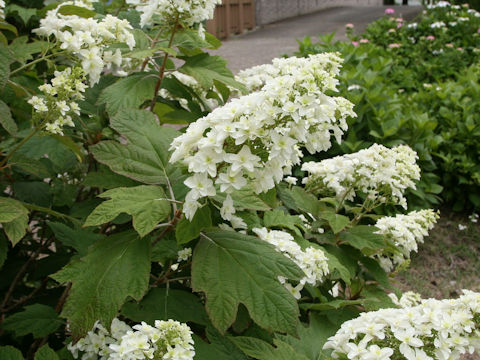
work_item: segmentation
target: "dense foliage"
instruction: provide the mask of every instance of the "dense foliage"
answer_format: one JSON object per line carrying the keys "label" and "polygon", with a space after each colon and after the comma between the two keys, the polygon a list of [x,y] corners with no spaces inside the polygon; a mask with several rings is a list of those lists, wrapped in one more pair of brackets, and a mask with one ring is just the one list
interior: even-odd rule
{"label": "dense foliage", "polygon": [[[0,359],[67,360],[210,359],[327,359],[347,355],[332,337],[344,322],[364,312],[404,306],[409,300],[390,284],[389,277],[409,265],[410,256],[436,223],[439,213],[430,209],[410,211],[405,191],[414,190],[421,173],[417,150],[394,141],[347,154],[340,150],[343,135],[353,145],[349,123],[356,131],[354,104],[337,92],[345,86],[338,80],[343,60],[336,53],[322,54],[301,58],[276,59],[270,64],[251,69],[235,80],[222,58],[204,52],[221,44],[200,25],[210,16],[218,0],[169,0],[96,2],[77,0],[35,8],[1,0],[0,27],[0,190],[0,332]],[[438,336],[436,323],[418,339],[417,332],[385,346],[375,321],[369,327],[377,338],[355,334],[351,339],[362,359],[377,359],[376,354],[395,360],[434,352],[450,359],[479,348],[474,336],[479,323],[477,308],[457,309],[462,321],[450,321],[449,306],[437,309],[432,319],[446,325]],[[424,180],[419,197],[439,191]],[[466,298],[477,301],[478,293],[465,293]],[[398,313],[424,310],[390,309]],[[324,154],[321,161],[313,161],[316,153]],[[327,155],[335,143],[335,158]],[[401,323],[411,332],[415,324]],[[367,122],[367,114],[358,113]]]}
{"label": "dense foliage", "polygon": [[407,22],[391,13],[371,24],[363,34],[355,36],[351,27],[347,25],[350,41],[332,43],[332,36],[327,36],[319,43],[313,43],[308,37],[301,43],[299,54],[304,55],[337,50],[346,58],[341,76],[340,93],[354,103],[358,117],[348,122],[351,129],[340,149],[334,148],[329,155],[358,150],[376,142],[389,146],[401,143],[410,145],[420,155],[419,163],[424,171],[418,190],[411,193],[410,200],[412,205],[428,203],[438,204],[439,197],[452,205],[455,210],[478,208],[480,204],[478,147],[475,140],[480,134],[480,123],[475,115],[477,102],[469,100],[478,97],[478,61],[480,57],[480,13],[466,6],[455,6],[443,1],[429,7],[415,22]]}

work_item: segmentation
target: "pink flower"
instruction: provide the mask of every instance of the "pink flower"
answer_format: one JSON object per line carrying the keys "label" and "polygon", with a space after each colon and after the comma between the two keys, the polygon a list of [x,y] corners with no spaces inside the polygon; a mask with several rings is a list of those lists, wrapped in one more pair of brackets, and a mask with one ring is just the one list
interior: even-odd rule
{"label": "pink flower", "polygon": [[368,39],[364,38],[363,38],[358,41],[361,43],[367,43],[370,41]]}
{"label": "pink flower", "polygon": [[348,29],[353,29],[354,28],[354,24],[350,23],[348,23],[344,26]]}
{"label": "pink flower", "polygon": [[480,33],[480,28],[478,28],[477,33]]}
{"label": "pink flower", "polygon": [[352,45],[357,46],[359,46],[359,43],[356,41],[352,41]]}
{"label": "pink flower", "polygon": [[396,11],[392,8],[388,8],[386,9],[385,10],[385,14],[394,14],[395,12]]}
{"label": "pink flower", "polygon": [[396,31],[396,30],[392,28],[390,29],[389,29],[388,33],[395,33]]}
{"label": "pink flower", "polygon": [[404,25],[402,23],[398,23],[397,26],[397,28],[400,28]]}
{"label": "pink flower", "polygon": [[447,47],[452,48],[454,47],[454,44],[452,43],[448,43],[444,45]]}
{"label": "pink flower", "polygon": [[405,20],[402,18],[396,18],[395,20],[398,22],[402,22]]}
{"label": "pink flower", "polygon": [[401,47],[401,44],[397,43],[391,43],[393,44],[389,44],[389,48],[397,48]]}
{"label": "pink flower", "polygon": [[435,36],[431,35],[429,35],[425,38],[430,41],[431,41],[435,40]]}

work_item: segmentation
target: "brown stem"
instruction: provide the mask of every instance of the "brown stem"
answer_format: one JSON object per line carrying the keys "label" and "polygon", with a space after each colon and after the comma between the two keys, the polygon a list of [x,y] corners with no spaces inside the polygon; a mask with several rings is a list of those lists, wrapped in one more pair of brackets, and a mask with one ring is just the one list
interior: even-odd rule
{"label": "brown stem", "polygon": [[11,305],[11,306],[4,309],[1,309],[0,312],[5,313],[7,313],[16,308],[24,304],[37,294],[40,291],[45,288],[46,285],[48,281],[48,278],[44,278],[40,286],[36,288],[27,295],[22,297],[15,302],[15,304]]}
{"label": "brown stem", "polygon": [[181,210],[177,210],[175,213],[173,218],[158,237],[152,242],[152,247],[156,245],[163,237],[171,231],[173,230],[180,220],[182,216],[182,214]]}
{"label": "brown stem", "polygon": [[68,296],[70,290],[72,286],[72,285],[71,281],[66,287],[59,300],[56,306],[55,311],[58,313],[60,313]]}
{"label": "brown stem", "polygon": [[[159,78],[156,84],[154,92],[154,96],[152,100],[152,102],[150,106],[150,111],[153,111],[156,101],[157,94],[161,87],[162,82],[164,77],[166,64],[167,64],[168,56],[169,56],[168,52],[165,52],[164,58],[160,69]],[[169,42],[168,47],[169,48],[171,47],[173,43],[174,37],[178,24],[178,14],[174,24],[172,28],[172,31]]]}
{"label": "brown stem", "polygon": [[[160,29],[153,40],[152,41],[151,48],[153,48],[158,40],[159,36],[160,37],[162,30],[163,29]],[[148,63],[151,58],[149,57],[147,57],[144,61],[142,65],[141,70],[143,72],[148,64]]]}

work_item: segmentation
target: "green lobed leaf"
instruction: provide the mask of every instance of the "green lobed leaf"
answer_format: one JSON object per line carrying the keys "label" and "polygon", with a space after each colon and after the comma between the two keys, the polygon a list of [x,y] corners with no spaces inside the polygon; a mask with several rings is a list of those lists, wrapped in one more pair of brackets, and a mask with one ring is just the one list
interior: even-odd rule
{"label": "green lobed leaf", "polygon": [[231,337],[231,341],[236,344],[239,348],[249,356],[259,360],[311,360],[303,355],[296,352],[289,344],[277,339],[274,339],[275,348],[266,342],[257,338],[249,337]]}
{"label": "green lobed leaf", "polygon": [[9,49],[12,51],[14,60],[23,64],[28,61],[33,59],[32,55],[38,53],[42,52],[48,48],[49,43],[45,41],[36,41],[28,43],[28,36],[22,36],[17,38],[9,45]]}
{"label": "green lobed leaf", "polygon": [[168,217],[171,209],[170,204],[166,199],[166,195],[163,189],[159,186],[153,186],[142,185],[134,187],[125,187],[109,190],[99,195],[99,197],[111,199],[102,203],[90,214],[83,226],[96,226],[108,222],[112,220],[122,213],[127,213],[133,217],[133,227],[139,234],[142,237],[152,231],[158,223]]}
{"label": "green lobed leaf", "polygon": [[35,354],[34,360],[60,360],[58,356],[53,349],[52,349],[47,345],[43,345]]}
{"label": "green lobed leaf", "polygon": [[88,254],[80,260],[72,262],[51,277],[61,283],[72,282],[72,287],[61,315],[69,320],[70,328],[75,339],[85,336],[87,332],[91,330],[96,320],[108,327],[128,296],[140,301],[148,287],[150,268],[150,239],[140,238],[133,230],[113,235],[99,241],[90,248]]}
{"label": "green lobed leaf", "polygon": [[183,73],[191,76],[196,79],[203,88],[207,90],[211,89],[214,85],[214,80],[218,81],[224,84],[241,90],[246,91],[244,86],[236,81],[234,79],[232,72],[226,67],[227,61],[219,56],[210,56],[207,52],[186,58],[185,63],[177,70]]}
{"label": "green lobed leaf", "polygon": [[195,215],[191,221],[183,217],[177,225],[175,234],[178,244],[184,244],[189,242],[199,236],[202,230],[212,226],[211,212],[208,206],[204,206],[196,211]]}
{"label": "green lobed leaf", "polygon": [[322,208],[322,205],[314,195],[307,193],[304,189],[297,186],[294,186],[290,189],[281,185],[280,184],[277,188],[280,198],[285,205],[287,207],[296,211],[302,211],[310,214],[313,216],[317,216]]}
{"label": "green lobed leaf", "polygon": [[22,215],[28,213],[28,211],[20,202],[13,199],[4,197],[0,197],[0,223],[6,223],[12,221]]}
{"label": "green lobed leaf", "polygon": [[25,236],[28,225],[28,221],[29,219],[28,214],[23,214],[11,221],[12,222],[4,223],[3,227],[6,234],[13,246],[14,246]]}
{"label": "green lobed leaf", "polygon": [[33,8],[27,8],[14,4],[10,4],[6,9],[6,13],[8,14],[17,13],[25,25],[27,25],[27,24],[31,18],[37,14],[37,9]]}
{"label": "green lobed leaf", "polygon": [[391,285],[387,274],[376,260],[373,259],[368,257],[364,257],[360,259],[360,261],[365,267],[368,271],[379,284],[388,289],[393,289],[395,288]]}
{"label": "green lobed leaf", "polygon": [[113,115],[122,109],[138,109],[145,101],[153,98],[155,86],[158,80],[156,75],[148,73],[136,73],[120,80],[104,89],[101,93],[99,98],[97,104],[101,104],[105,103],[108,112]]}
{"label": "green lobed leaf", "polygon": [[299,336],[295,337],[288,335],[275,334],[279,339],[293,347],[297,353],[303,354],[309,359],[313,359],[318,360],[327,358],[328,351],[323,349],[323,347],[328,338],[336,333],[338,326],[329,321],[328,318],[320,314],[310,311],[309,323],[308,327],[303,324],[299,328]]}
{"label": "green lobed leaf", "polygon": [[41,338],[54,332],[62,326],[63,322],[58,316],[57,312],[50,306],[39,304],[35,304],[33,305],[25,306],[25,310],[14,314],[6,318],[2,324],[2,328],[9,331],[13,331],[18,336],[24,336],[28,334],[32,334],[34,338]]}
{"label": "green lobed leaf", "polygon": [[97,12],[88,9],[84,7],[81,7],[73,5],[64,5],[59,8],[57,12],[62,15],[76,15],[83,18],[90,18],[95,16]]}
{"label": "green lobed leaf", "polygon": [[[266,211],[272,208],[262,200],[259,196],[255,194],[254,189],[250,186],[246,186],[239,190],[235,190],[230,194],[237,210],[247,210]],[[214,198],[217,201],[222,203],[226,198],[227,194],[218,191]]]}
{"label": "green lobed leaf", "polygon": [[12,117],[10,109],[4,102],[0,100],[0,125],[11,135],[15,137],[18,130],[17,126],[15,122]]}
{"label": "green lobed leaf", "polygon": [[132,320],[138,322],[144,321],[152,325],[154,324],[155,320],[163,320],[174,319],[181,322],[192,322],[204,326],[208,324],[208,317],[200,298],[190,292],[175,289],[153,288],[139,303],[129,302],[124,305],[121,311],[123,315]]}
{"label": "green lobed leaf", "polygon": [[278,282],[278,276],[284,276],[291,279],[299,279],[304,274],[293,262],[275,250],[273,246],[255,237],[245,235],[231,231],[219,231],[208,233],[202,236],[193,254],[192,275],[192,288],[196,291],[203,291],[206,295],[206,308],[213,325],[223,334],[235,320],[239,303],[244,304],[253,320],[261,326],[267,329],[295,334],[299,315],[297,303],[291,294]]}
{"label": "green lobed leaf", "polygon": [[349,225],[350,221],[348,217],[334,213],[334,212],[325,211],[320,213],[320,217],[323,219],[327,220],[328,223],[334,233],[336,234],[342,231]]}
{"label": "green lobed leaf", "polygon": [[289,229],[295,232],[296,234],[301,235],[300,229],[304,229],[304,225],[302,220],[297,216],[286,214],[281,210],[275,210],[269,211],[264,213],[264,222],[265,226],[269,228],[273,227],[277,227]]}
{"label": "green lobed leaf", "polygon": [[[329,269],[331,276],[335,275],[335,271],[337,271],[340,277],[345,283],[350,284],[351,280],[355,275],[355,269],[346,266],[340,261],[338,257],[323,247],[322,249],[328,259],[328,263]],[[336,250],[340,251],[341,250],[335,247]]]}
{"label": "green lobed leaf", "polygon": [[171,128],[159,126],[156,122],[153,114],[148,111],[128,109],[119,113],[111,119],[111,127],[127,138],[128,144],[124,145],[115,141],[104,141],[90,148],[96,159],[101,163],[106,165],[113,171],[122,175],[147,184],[165,184],[167,181],[167,174],[174,173],[175,168],[168,163],[170,156],[169,147],[174,138],[180,134],[177,131]]}
{"label": "green lobed leaf", "polygon": [[358,225],[341,233],[340,237],[344,243],[348,244],[358,249],[367,255],[370,255],[374,253],[379,249],[382,249],[386,247],[386,243],[383,236],[374,232],[379,231],[375,226],[362,225]]}
{"label": "green lobed leaf", "polygon": [[0,359],[5,360],[24,360],[24,358],[21,352],[17,349],[11,346],[0,346]]}
{"label": "green lobed leaf", "polygon": [[26,234],[26,229],[28,225],[28,210],[19,202],[15,200],[10,198],[0,197],[0,223],[2,223],[4,231],[14,247]]}

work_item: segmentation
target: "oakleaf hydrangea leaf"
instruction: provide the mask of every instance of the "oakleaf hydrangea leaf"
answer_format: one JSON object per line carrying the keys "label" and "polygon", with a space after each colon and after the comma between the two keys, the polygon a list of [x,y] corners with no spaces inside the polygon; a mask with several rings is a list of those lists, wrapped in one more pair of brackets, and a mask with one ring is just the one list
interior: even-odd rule
{"label": "oakleaf hydrangea leaf", "polygon": [[213,325],[222,333],[235,321],[237,310],[239,303],[244,304],[253,320],[261,326],[269,330],[295,334],[298,321],[299,310],[295,299],[283,286],[278,280],[278,276],[283,276],[290,279],[298,279],[305,275],[292,261],[276,251],[274,247],[256,237],[245,235],[231,231],[218,231],[204,234],[194,252],[192,268],[192,286],[195,291],[203,291],[206,295],[206,308]]}
{"label": "oakleaf hydrangea leaf", "polygon": [[96,321],[100,320],[102,324],[110,324],[125,301],[129,296],[137,300],[141,299],[148,288],[150,269],[150,243],[148,238],[141,239],[135,232],[129,231],[110,236],[96,242],[90,249],[88,255],[81,259],[73,262],[52,276],[56,280],[61,283],[72,282],[72,288],[61,315],[69,320],[70,329],[75,339],[85,336],[92,328]]}
{"label": "oakleaf hydrangea leaf", "polygon": [[165,200],[166,196],[164,190],[158,186],[151,186],[141,185],[143,186],[118,188],[107,191],[98,196],[111,199],[100,204],[90,215],[86,221],[85,226],[94,226],[102,224],[112,220],[120,214],[125,213],[133,216],[133,226],[140,236],[144,236],[153,230],[157,224],[168,216],[170,212],[170,206],[169,202]]}
{"label": "oakleaf hydrangea leaf", "polygon": [[117,131],[125,137],[128,143],[127,146],[115,141],[103,141],[96,145],[90,148],[92,151],[97,161],[106,165],[114,172],[147,184],[165,184],[167,174],[173,173],[174,169],[168,162],[170,157],[169,147],[173,139],[179,134],[176,130],[158,125],[153,114],[149,111],[135,110],[128,109],[119,113],[111,119],[111,127]]}

